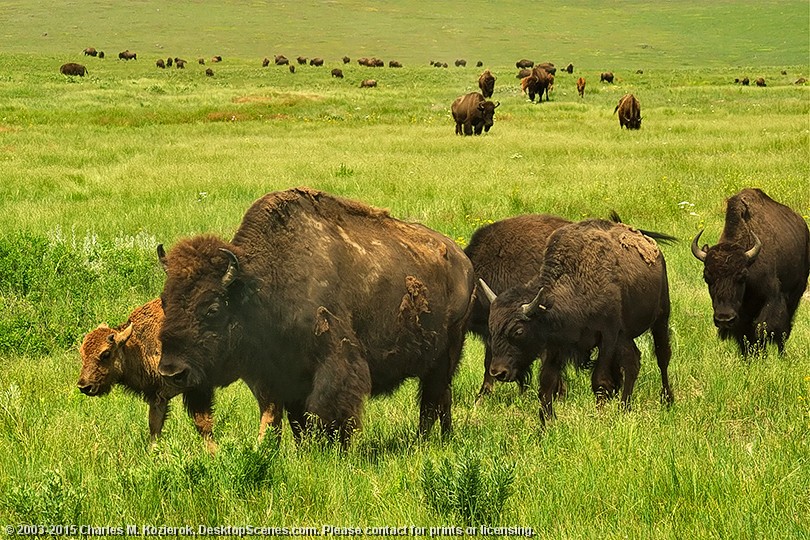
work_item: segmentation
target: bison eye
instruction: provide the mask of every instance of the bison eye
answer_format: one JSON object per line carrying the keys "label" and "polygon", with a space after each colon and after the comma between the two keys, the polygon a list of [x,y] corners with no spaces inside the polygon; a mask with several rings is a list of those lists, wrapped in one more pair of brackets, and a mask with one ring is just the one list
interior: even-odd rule
{"label": "bison eye", "polygon": [[106,361],[110,358],[111,354],[109,350],[105,350],[99,356],[101,361]]}
{"label": "bison eye", "polygon": [[511,337],[515,339],[520,339],[524,336],[525,330],[523,326],[517,326],[511,330]]}
{"label": "bison eye", "polygon": [[220,309],[220,304],[217,302],[213,302],[208,308],[206,312],[206,317],[209,318],[215,318],[219,315]]}

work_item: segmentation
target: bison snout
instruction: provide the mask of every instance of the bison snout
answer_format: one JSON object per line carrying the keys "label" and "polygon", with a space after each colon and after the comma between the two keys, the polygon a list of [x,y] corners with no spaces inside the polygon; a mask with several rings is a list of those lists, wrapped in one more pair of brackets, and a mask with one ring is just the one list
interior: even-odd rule
{"label": "bison snout", "polygon": [[98,394],[98,386],[93,384],[89,384],[84,381],[80,380],[77,385],[78,389],[84,394],[90,396],[94,396]]}
{"label": "bison snout", "polygon": [[490,375],[496,379],[502,382],[510,382],[515,380],[515,376],[514,371],[505,366],[490,365]]}
{"label": "bison snout", "polygon": [[730,328],[735,324],[736,320],[736,314],[732,313],[719,313],[714,315],[714,323],[717,328]]}

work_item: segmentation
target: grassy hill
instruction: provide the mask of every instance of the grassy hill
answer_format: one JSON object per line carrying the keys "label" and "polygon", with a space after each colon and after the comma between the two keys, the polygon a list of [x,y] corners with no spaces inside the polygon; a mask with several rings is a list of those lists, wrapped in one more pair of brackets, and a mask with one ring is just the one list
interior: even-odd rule
{"label": "grassy hill", "polygon": [[[152,2],[125,3],[7,2],[0,11],[0,422],[0,525],[51,524],[54,529],[13,528],[13,533],[79,537],[71,525],[128,526],[220,527],[274,526],[298,537],[336,535],[326,527],[360,527],[364,536],[379,537],[386,527],[404,527],[410,537],[462,537],[470,526],[524,527],[507,535],[552,538],[802,538],[810,536],[810,305],[803,299],[785,355],[741,360],[734,345],[717,340],[711,319],[711,302],[688,242],[703,227],[705,241],[715,243],[722,229],[725,198],[748,186],[758,187],[810,220],[810,88],[793,82],[809,75],[810,22],[807,2],[697,2],[540,4],[529,2],[378,3]],[[587,372],[567,371],[569,393],[546,430],[539,429],[537,395],[502,383],[488,400],[474,404],[483,371],[483,345],[470,337],[453,387],[455,435],[418,441],[416,385],[409,381],[391,396],[367,402],[363,430],[346,453],[312,440],[297,448],[287,428],[280,445],[257,446],[256,402],[241,382],[217,392],[214,433],[221,450],[211,458],[177,402],[158,445],[149,450],[146,405],[120,389],[103,398],[88,398],[76,390],[80,337],[101,322],[121,324],[133,308],[161,294],[163,279],[154,246],[204,232],[230,238],[251,202],[269,191],[307,185],[388,209],[397,218],[421,222],[465,245],[478,226],[509,216],[543,211],[575,219],[606,216],[615,209],[628,224],[679,236],[680,243],[665,248],[673,304],[671,381],[677,402],[669,410],[658,403],[660,380],[648,337],[638,339],[643,362],[630,413],[614,402],[597,412]],[[456,137],[449,109],[454,97],[477,89],[478,58],[497,75],[495,126],[483,137]],[[521,94],[513,62],[522,57],[575,65],[574,74],[558,73],[550,102],[531,103]],[[642,130],[621,130],[613,110],[619,98],[630,91],[641,101]],[[325,67],[260,67],[262,57],[324,56]],[[403,69],[342,66],[343,54],[401,60]],[[57,69],[66,61],[82,61],[90,72],[85,78],[65,78]],[[154,60],[172,55],[190,60],[185,70],[155,68]],[[733,84],[741,76],[766,78],[766,88]],[[107,51],[105,60],[80,55],[88,45]],[[138,61],[118,61],[118,50],[137,50]],[[615,85],[597,82],[606,68],[616,72]],[[587,79],[584,99],[576,95],[575,79]],[[364,78],[378,79],[377,89],[359,89]],[[448,61],[449,69],[432,68],[428,60]],[[346,78],[331,78],[329,70],[341,66]],[[451,67],[459,56],[468,59],[468,68]],[[223,63],[197,65],[219,53]]]}

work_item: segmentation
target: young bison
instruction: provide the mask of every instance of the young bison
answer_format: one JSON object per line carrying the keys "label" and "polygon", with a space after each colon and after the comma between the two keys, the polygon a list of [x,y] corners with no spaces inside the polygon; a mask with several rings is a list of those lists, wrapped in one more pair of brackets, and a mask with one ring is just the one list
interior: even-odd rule
{"label": "young bison", "polygon": [[[144,399],[149,407],[148,417],[150,440],[153,444],[161,433],[168,410],[168,401],[179,393],[166,386],[158,370],[161,353],[161,344],[158,338],[164,315],[159,298],[133,310],[126,323],[114,329],[103,323],[85,336],[80,349],[82,367],[78,383],[79,390],[87,396],[103,396],[110,392],[113,386],[118,385]],[[212,437],[213,412],[209,409],[192,417],[210,452],[215,448]],[[188,407],[194,396],[186,394],[183,399]]]}

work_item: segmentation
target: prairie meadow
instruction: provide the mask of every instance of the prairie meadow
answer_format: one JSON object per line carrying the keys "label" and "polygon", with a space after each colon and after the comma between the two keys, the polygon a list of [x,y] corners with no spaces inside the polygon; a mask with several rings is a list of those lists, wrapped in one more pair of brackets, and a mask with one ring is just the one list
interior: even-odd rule
{"label": "prairie meadow", "polygon": [[[9,535],[82,537],[118,535],[156,536],[161,525],[182,529],[180,536],[351,536],[601,538],[810,538],[810,299],[804,294],[786,352],[743,360],[734,343],[717,340],[701,266],[688,247],[698,230],[713,245],[722,231],[725,199],[747,186],[760,188],[810,221],[810,86],[794,82],[810,76],[810,14],[806,1],[577,2],[562,7],[517,0],[502,2],[216,2],[166,3],[144,0],[130,3],[10,2],[0,12],[0,385],[0,524]],[[567,370],[568,396],[556,406],[557,419],[540,429],[535,380],[525,394],[505,383],[479,405],[474,402],[483,374],[483,343],[470,335],[453,386],[453,436],[417,438],[417,384],[408,380],[395,394],[367,401],[361,431],[346,452],[314,439],[297,446],[286,428],[280,442],[256,443],[259,420],[254,398],[241,381],[217,392],[214,432],[220,450],[211,457],[177,399],[159,442],[150,448],[145,403],[120,389],[101,399],[84,396],[77,389],[81,337],[100,323],[122,324],[134,308],[160,295],[164,280],[154,247],[204,232],[230,239],[249,204],[267,192],[305,185],[388,209],[395,218],[423,223],[465,246],[478,226],[523,213],[553,213],[573,220],[618,213],[629,225],[677,236],[681,241],[664,247],[672,298],[672,408],[658,404],[659,376],[648,335],[638,339],[642,368],[628,413],[614,401],[597,411],[587,373]],[[493,100],[500,102],[491,132],[479,137],[456,137],[449,103],[477,87],[478,74],[486,67],[497,77]],[[550,101],[532,104],[521,92],[514,65],[519,58],[554,62],[558,69]],[[626,92],[639,98],[644,123],[639,131],[621,130],[613,108]],[[66,77],[58,71],[64,62],[80,62],[89,69],[86,77]],[[156,68],[155,60],[186,58],[186,69]],[[356,64],[362,55],[383,58],[387,67],[369,68]],[[296,64],[297,55],[325,58],[324,67]],[[297,67],[260,65],[282,53]],[[106,51],[105,59],[81,54],[89,46]],[[576,78],[586,78],[585,97],[576,95]],[[598,82],[603,70],[615,73],[614,84]],[[124,49],[138,52],[138,60],[118,60]],[[343,69],[344,79],[330,77],[331,68]],[[372,77],[377,88],[358,87]],[[733,83],[749,76],[750,87]]]}

